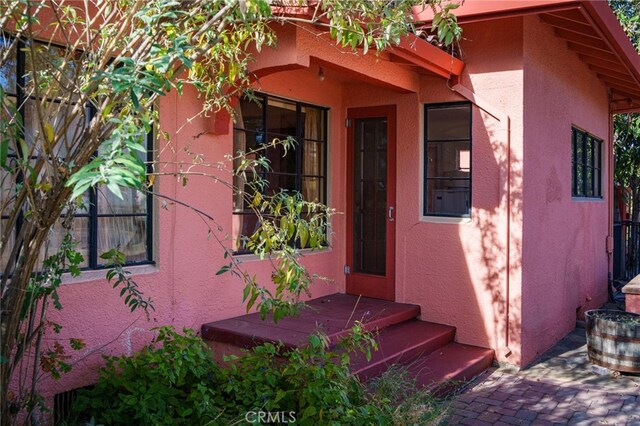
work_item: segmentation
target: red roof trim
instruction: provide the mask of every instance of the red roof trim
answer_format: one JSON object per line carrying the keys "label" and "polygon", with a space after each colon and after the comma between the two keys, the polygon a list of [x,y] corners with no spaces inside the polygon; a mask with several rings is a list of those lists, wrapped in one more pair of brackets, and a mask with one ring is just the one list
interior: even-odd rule
{"label": "red roof trim", "polygon": [[615,15],[609,6],[607,2],[602,1],[583,2],[585,12],[589,14],[590,20],[594,21],[594,25],[608,43],[618,58],[627,66],[629,71],[634,77],[640,88],[640,55],[631,42],[621,26]]}
{"label": "red roof trim", "polygon": [[453,76],[460,76],[465,66],[464,62],[410,33],[400,44],[389,50],[390,54],[395,55],[425,70],[429,71],[447,79]]}
{"label": "red roof trim", "polygon": [[[468,0],[454,11],[460,23],[483,21],[515,16],[550,13],[570,9],[579,10],[604,43],[598,43],[598,38],[588,44],[588,37],[576,33],[571,35],[568,41],[569,47],[573,49],[571,40],[579,36],[584,38],[576,50],[578,54],[594,57],[610,56],[611,65],[629,73],[629,81],[622,87],[611,84],[611,79],[601,78],[614,92],[623,91],[634,99],[633,103],[638,103],[640,98],[635,94],[640,93],[640,56],[625,33],[612,10],[606,1],[602,0],[495,0]],[[414,8],[415,20],[428,25],[433,18],[433,11],[429,9],[418,10]],[[567,39],[566,34],[560,32],[559,37]],[[588,60],[589,65],[594,61]]]}
{"label": "red roof trim", "polygon": [[[556,10],[563,10],[577,7],[582,2],[575,0],[478,0],[467,0],[459,7],[453,11],[460,23],[494,19],[512,16],[517,16],[547,12],[551,9]],[[434,15],[432,8],[423,8],[418,6],[414,8],[414,15],[417,22],[431,23]]]}

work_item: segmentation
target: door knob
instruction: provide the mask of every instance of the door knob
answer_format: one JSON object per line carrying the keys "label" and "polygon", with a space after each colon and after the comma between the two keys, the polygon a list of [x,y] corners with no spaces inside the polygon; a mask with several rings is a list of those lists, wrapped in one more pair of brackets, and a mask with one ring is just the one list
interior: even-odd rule
{"label": "door knob", "polygon": [[389,207],[388,210],[388,218],[390,222],[393,222],[394,220],[393,214],[394,210],[394,207]]}

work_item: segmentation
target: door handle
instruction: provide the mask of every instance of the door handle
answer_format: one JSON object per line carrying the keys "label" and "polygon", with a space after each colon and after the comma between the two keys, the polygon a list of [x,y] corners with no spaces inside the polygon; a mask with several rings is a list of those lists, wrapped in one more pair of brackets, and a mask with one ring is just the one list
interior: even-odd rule
{"label": "door handle", "polygon": [[394,220],[393,214],[394,208],[395,207],[389,207],[388,210],[388,216],[389,222],[393,222]]}

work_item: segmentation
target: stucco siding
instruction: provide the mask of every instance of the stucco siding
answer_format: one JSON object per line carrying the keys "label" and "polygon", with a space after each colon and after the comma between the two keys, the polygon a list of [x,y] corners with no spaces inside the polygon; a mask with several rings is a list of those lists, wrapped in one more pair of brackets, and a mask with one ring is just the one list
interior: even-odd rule
{"label": "stucco siding", "polygon": [[[567,48],[565,42],[555,36],[551,27],[545,24],[536,16],[526,16],[524,20],[524,176],[523,182],[524,216],[522,264],[523,296],[522,325],[524,362],[528,362],[548,348],[574,328],[576,320],[586,309],[599,306],[607,300],[607,264],[606,241],[608,233],[608,207],[609,185],[607,181],[608,171],[608,101],[605,87],[579,58]],[[572,199],[571,136],[572,124],[603,140],[602,199]]]}
{"label": "stucco siding", "polygon": [[[412,139],[400,141],[398,157],[397,290],[397,301],[421,304],[422,319],[457,326],[457,341],[496,349],[499,359],[519,364],[519,272],[515,264],[511,271],[510,312],[507,306],[506,273],[507,204],[506,195],[507,148],[506,125],[477,107],[472,107],[472,205],[470,218],[453,223],[440,223],[437,218],[422,218],[423,158],[422,111],[424,104],[466,100],[448,88],[444,80],[433,77],[423,77],[419,110],[411,118],[409,124],[420,129]],[[466,67],[461,83],[511,119],[512,158],[518,158],[522,143],[522,18],[504,19],[499,25],[485,23],[464,25],[464,40],[461,45]],[[513,344],[508,358],[507,333]],[[507,332],[507,314],[510,318]]]}
{"label": "stucco siding", "polygon": [[[64,307],[62,311],[50,310],[49,319],[63,325],[62,333],[56,337],[60,342],[72,337],[84,338],[86,346],[80,353],[69,351],[74,368],[59,381],[49,381],[42,386],[44,396],[50,397],[57,392],[94,383],[98,366],[102,365],[102,354],[131,354],[150,341],[154,334],[150,329],[162,325],[199,329],[203,323],[241,315],[247,312],[242,302],[242,280],[227,274],[217,276],[216,272],[227,262],[223,257],[223,249],[215,239],[219,237],[224,245],[231,247],[232,193],[220,183],[215,183],[211,177],[189,176],[185,187],[180,180],[170,175],[178,170],[177,161],[187,165],[193,162],[193,153],[199,153],[203,162],[215,164],[233,152],[232,133],[217,136],[209,133],[215,116],[199,117],[201,102],[192,88],[186,88],[182,98],[173,93],[160,101],[160,120],[163,128],[171,137],[170,142],[159,140],[157,147],[160,162],[155,171],[166,175],[158,178],[154,190],[168,198],[157,202],[154,214],[157,229],[154,236],[155,266],[129,268],[145,297],[152,297],[155,308],[148,319],[138,310],[132,315],[114,288],[103,279],[106,271],[89,271],[73,282],[65,283],[60,290],[60,300]],[[344,122],[341,106],[342,90],[340,84],[331,81],[319,82],[316,71],[283,72],[260,80],[257,89],[268,93],[329,107],[329,160],[330,167],[328,196],[330,205],[344,212],[343,182],[341,164],[345,155],[342,141]],[[313,297],[344,291],[344,276],[341,271],[344,260],[344,217],[338,214],[333,220],[334,236],[331,249],[322,252],[306,253],[303,261],[312,273],[329,278],[328,282],[318,280],[313,287]],[[244,256],[241,264],[251,275],[257,274],[260,283],[269,286],[271,269],[268,261],[260,261],[252,256]],[[196,167],[192,171],[209,173],[229,182],[230,174],[214,168]],[[174,203],[170,199],[177,199],[212,216],[216,221],[205,220],[192,210]],[[209,228],[216,236],[208,238]]]}

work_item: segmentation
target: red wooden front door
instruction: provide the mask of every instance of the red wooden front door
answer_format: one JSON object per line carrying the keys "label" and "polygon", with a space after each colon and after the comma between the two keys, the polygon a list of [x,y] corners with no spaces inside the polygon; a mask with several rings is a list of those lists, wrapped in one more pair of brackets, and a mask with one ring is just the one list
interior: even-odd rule
{"label": "red wooden front door", "polygon": [[395,158],[396,132],[396,106],[381,106],[376,107],[348,109],[348,117],[347,212],[347,265],[349,270],[346,279],[347,293],[392,301],[395,299]]}

